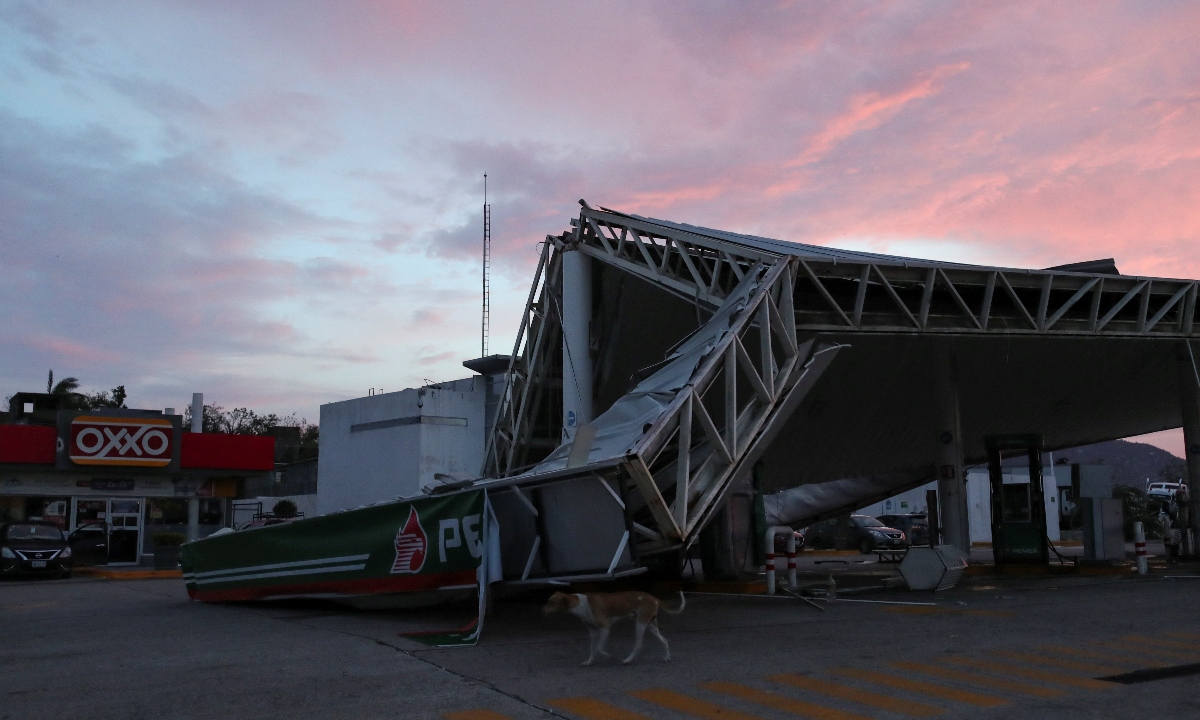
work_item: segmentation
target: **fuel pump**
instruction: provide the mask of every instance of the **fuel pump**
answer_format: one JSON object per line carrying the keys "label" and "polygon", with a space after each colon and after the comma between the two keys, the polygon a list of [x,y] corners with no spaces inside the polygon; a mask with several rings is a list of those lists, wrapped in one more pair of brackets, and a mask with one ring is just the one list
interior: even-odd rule
{"label": "fuel pump", "polygon": [[[1028,564],[1048,564],[1048,546],[1041,453],[1042,439],[1039,434],[991,436],[985,438],[989,464],[991,521],[993,554],[996,565],[1017,563]],[[1027,483],[1023,471],[1028,470]]]}

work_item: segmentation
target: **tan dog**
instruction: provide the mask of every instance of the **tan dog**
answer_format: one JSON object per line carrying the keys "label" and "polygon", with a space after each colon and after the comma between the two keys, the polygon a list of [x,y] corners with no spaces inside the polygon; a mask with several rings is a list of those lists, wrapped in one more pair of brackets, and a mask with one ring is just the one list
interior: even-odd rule
{"label": "tan dog", "polygon": [[669,646],[657,627],[657,616],[660,609],[670,614],[678,614],[683,611],[686,603],[681,590],[679,607],[673,610],[668,608],[654,596],[638,591],[609,593],[566,594],[558,591],[552,595],[543,609],[543,613],[567,612],[580,618],[588,628],[590,645],[589,658],[581,665],[588,666],[593,663],[597,654],[611,658],[605,648],[612,623],[625,617],[634,617],[636,622],[636,641],[631,653],[623,660],[623,664],[630,664],[641,650],[646,629],[662,643],[665,651],[664,662],[671,661]]}

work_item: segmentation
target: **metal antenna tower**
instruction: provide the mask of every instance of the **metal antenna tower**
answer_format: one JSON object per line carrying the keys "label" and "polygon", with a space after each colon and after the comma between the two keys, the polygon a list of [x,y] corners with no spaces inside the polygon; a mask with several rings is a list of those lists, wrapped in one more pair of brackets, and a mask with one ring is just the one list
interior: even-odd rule
{"label": "metal antenna tower", "polygon": [[491,229],[490,206],[487,201],[487,176],[485,172],[484,177],[483,233],[482,280],[482,348],[481,357],[486,357],[488,353],[488,346],[490,330],[490,275],[491,253]]}

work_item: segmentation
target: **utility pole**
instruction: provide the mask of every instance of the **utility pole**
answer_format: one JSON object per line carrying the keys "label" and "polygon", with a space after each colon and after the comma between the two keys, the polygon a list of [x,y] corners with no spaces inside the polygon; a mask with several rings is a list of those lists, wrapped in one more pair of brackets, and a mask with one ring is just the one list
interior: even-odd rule
{"label": "utility pole", "polygon": [[491,252],[491,235],[490,206],[487,201],[487,174],[484,173],[483,237],[482,276],[482,337],[481,344],[482,348],[481,357],[487,357],[490,328],[490,274]]}

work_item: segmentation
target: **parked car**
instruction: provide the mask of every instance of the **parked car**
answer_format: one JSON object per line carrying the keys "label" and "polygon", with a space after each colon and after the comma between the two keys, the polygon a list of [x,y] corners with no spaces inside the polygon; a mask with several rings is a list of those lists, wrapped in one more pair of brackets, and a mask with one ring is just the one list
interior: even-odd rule
{"label": "parked car", "polygon": [[108,526],[105,521],[97,521],[79,526],[75,531],[68,536],[68,543],[72,551],[75,564],[80,566],[91,565],[104,565],[108,563],[109,559]]}
{"label": "parked car", "polygon": [[860,552],[867,553],[880,549],[903,549],[909,545],[903,531],[886,526],[877,519],[864,515],[850,515],[826,520],[811,526],[805,530],[806,540],[811,547],[819,549],[838,547],[840,537],[843,541],[842,546],[846,548],[858,548]]}
{"label": "parked car", "polygon": [[0,575],[7,576],[22,574],[53,574],[69,578],[73,566],[72,551],[62,531],[52,522],[31,520],[0,523]]}
{"label": "parked car", "polygon": [[898,529],[904,532],[909,545],[929,545],[929,526],[926,512],[906,514],[884,515],[876,517],[880,522],[889,527]]}

